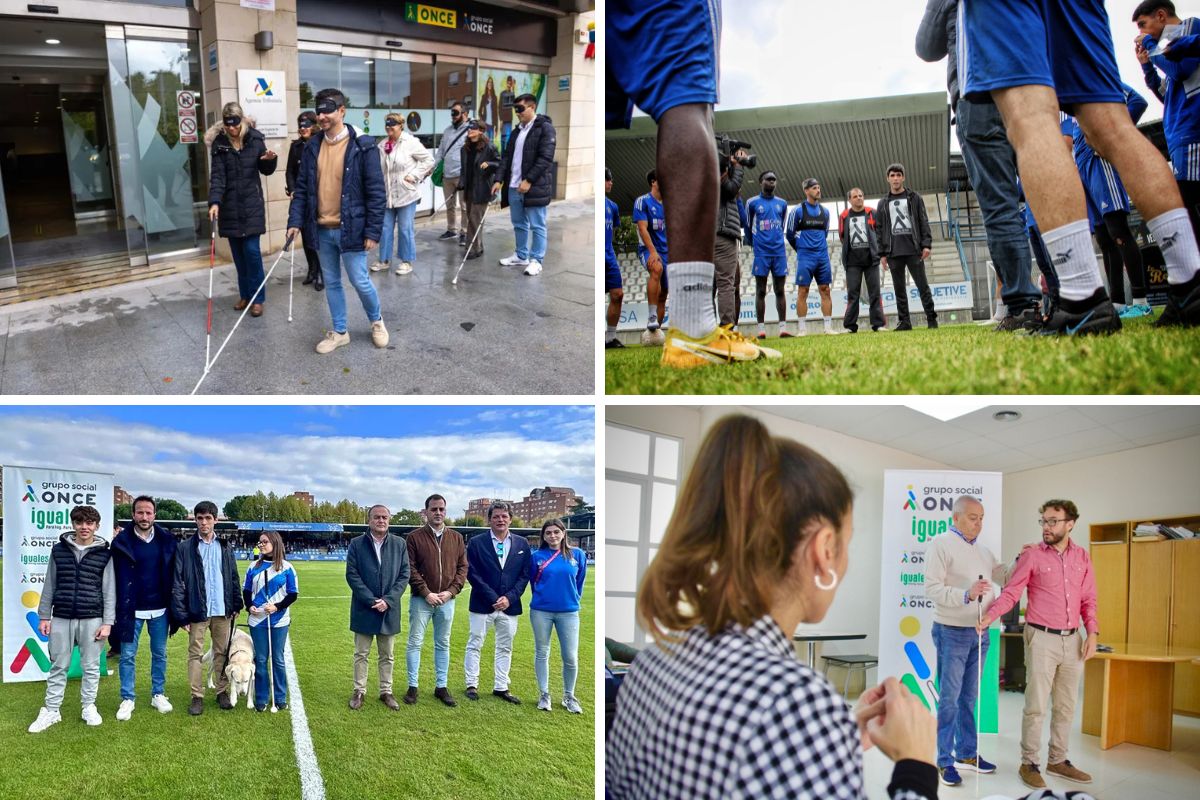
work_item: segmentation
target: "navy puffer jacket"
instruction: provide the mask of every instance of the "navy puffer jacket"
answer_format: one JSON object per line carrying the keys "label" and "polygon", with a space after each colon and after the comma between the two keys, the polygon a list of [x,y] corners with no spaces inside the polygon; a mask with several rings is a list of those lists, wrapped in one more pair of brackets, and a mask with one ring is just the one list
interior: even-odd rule
{"label": "navy puffer jacket", "polygon": [[213,139],[211,147],[211,172],[209,205],[220,205],[218,233],[223,237],[238,238],[265,234],[265,207],[261,176],[275,173],[279,159],[261,160],[267,149],[263,135],[255,128],[248,128],[240,151],[234,149],[227,135],[223,131]]}
{"label": "navy puffer jacket", "polygon": [[[342,252],[364,250],[367,239],[377,242],[381,239],[384,212],[386,205],[386,191],[375,138],[360,134],[354,127],[347,125],[350,137],[345,153],[340,220]],[[324,137],[323,133],[315,133],[304,148],[289,211],[288,228],[315,229],[317,217],[317,159]]]}

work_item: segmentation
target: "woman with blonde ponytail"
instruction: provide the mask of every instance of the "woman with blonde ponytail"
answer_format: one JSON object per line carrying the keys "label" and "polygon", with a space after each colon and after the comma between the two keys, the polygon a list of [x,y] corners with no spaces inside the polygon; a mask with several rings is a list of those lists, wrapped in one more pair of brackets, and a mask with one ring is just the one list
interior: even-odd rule
{"label": "woman with blonde ponytail", "polygon": [[610,798],[855,798],[863,797],[862,751],[874,745],[896,762],[889,796],[906,800],[936,797],[938,776],[934,766],[936,722],[922,704],[893,678],[863,693],[854,711],[824,677],[796,659],[791,641],[798,624],[821,622],[848,567],[853,494],[843,474],[825,458],[795,441],[773,436],[760,421],[742,414],[723,417],[709,430],[684,485],[658,551],[643,577],[637,599],[637,621],[655,640],[633,662],[618,695],[615,721],[607,745],[605,788]]}

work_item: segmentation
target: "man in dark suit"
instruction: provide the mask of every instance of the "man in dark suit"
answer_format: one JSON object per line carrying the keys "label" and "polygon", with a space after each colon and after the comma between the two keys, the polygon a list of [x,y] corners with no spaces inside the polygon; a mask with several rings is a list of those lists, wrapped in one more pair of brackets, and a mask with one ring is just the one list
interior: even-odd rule
{"label": "man in dark suit", "polygon": [[467,544],[468,579],[472,588],[469,607],[470,629],[465,658],[466,698],[478,700],[478,684],[481,650],[489,627],[495,628],[494,695],[510,703],[519,704],[520,700],[509,692],[508,674],[511,660],[512,644],[517,628],[517,618],[522,612],[521,597],[528,583],[529,543],[523,536],[510,536],[509,529],[511,514],[508,504],[494,501],[488,508],[489,536],[475,535]]}
{"label": "man in dark suit", "polygon": [[369,654],[372,638],[376,640],[378,660],[380,699],[389,709],[398,710],[400,706],[392,692],[394,638],[401,630],[400,601],[409,580],[410,570],[406,544],[402,538],[389,533],[390,511],[385,505],[373,505],[368,512],[369,532],[354,539],[349,545],[346,566],[346,579],[351,590],[350,629],[355,633],[354,687],[349,706],[354,710],[361,708],[365,696]]}

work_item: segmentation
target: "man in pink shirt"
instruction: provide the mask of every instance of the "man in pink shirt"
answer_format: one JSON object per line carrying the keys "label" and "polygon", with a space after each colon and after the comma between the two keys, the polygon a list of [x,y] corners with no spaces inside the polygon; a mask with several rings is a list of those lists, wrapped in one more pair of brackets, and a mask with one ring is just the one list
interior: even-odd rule
{"label": "man in pink shirt", "polygon": [[[1027,679],[1022,729],[1020,778],[1033,789],[1047,786],[1039,772],[1041,735],[1048,697],[1051,701],[1050,745],[1047,772],[1079,783],[1091,783],[1091,776],[1076,768],[1065,758],[1083,662],[1095,655],[1098,639],[1098,627],[1096,615],[1097,589],[1088,551],[1070,541],[1070,534],[1079,515],[1076,505],[1070,500],[1049,500],[1039,508],[1043,544],[1025,546],[999,598],[990,605],[977,629],[982,632],[1017,603],[1023,590],[1028,589],[1025,632]],[[1087,640],[1081,642],[1078,632],[1081,620],[1087,632]]]}

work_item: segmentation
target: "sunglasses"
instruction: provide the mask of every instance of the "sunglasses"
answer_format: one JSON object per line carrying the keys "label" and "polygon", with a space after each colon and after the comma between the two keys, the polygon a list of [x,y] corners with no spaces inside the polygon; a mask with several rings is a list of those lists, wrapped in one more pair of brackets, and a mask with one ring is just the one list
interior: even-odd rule
{"label": "sunglasses", "polygon": [[518,114],[522,113],[526,110],[526,106],[519,104],[513,104],[513,110]]}

